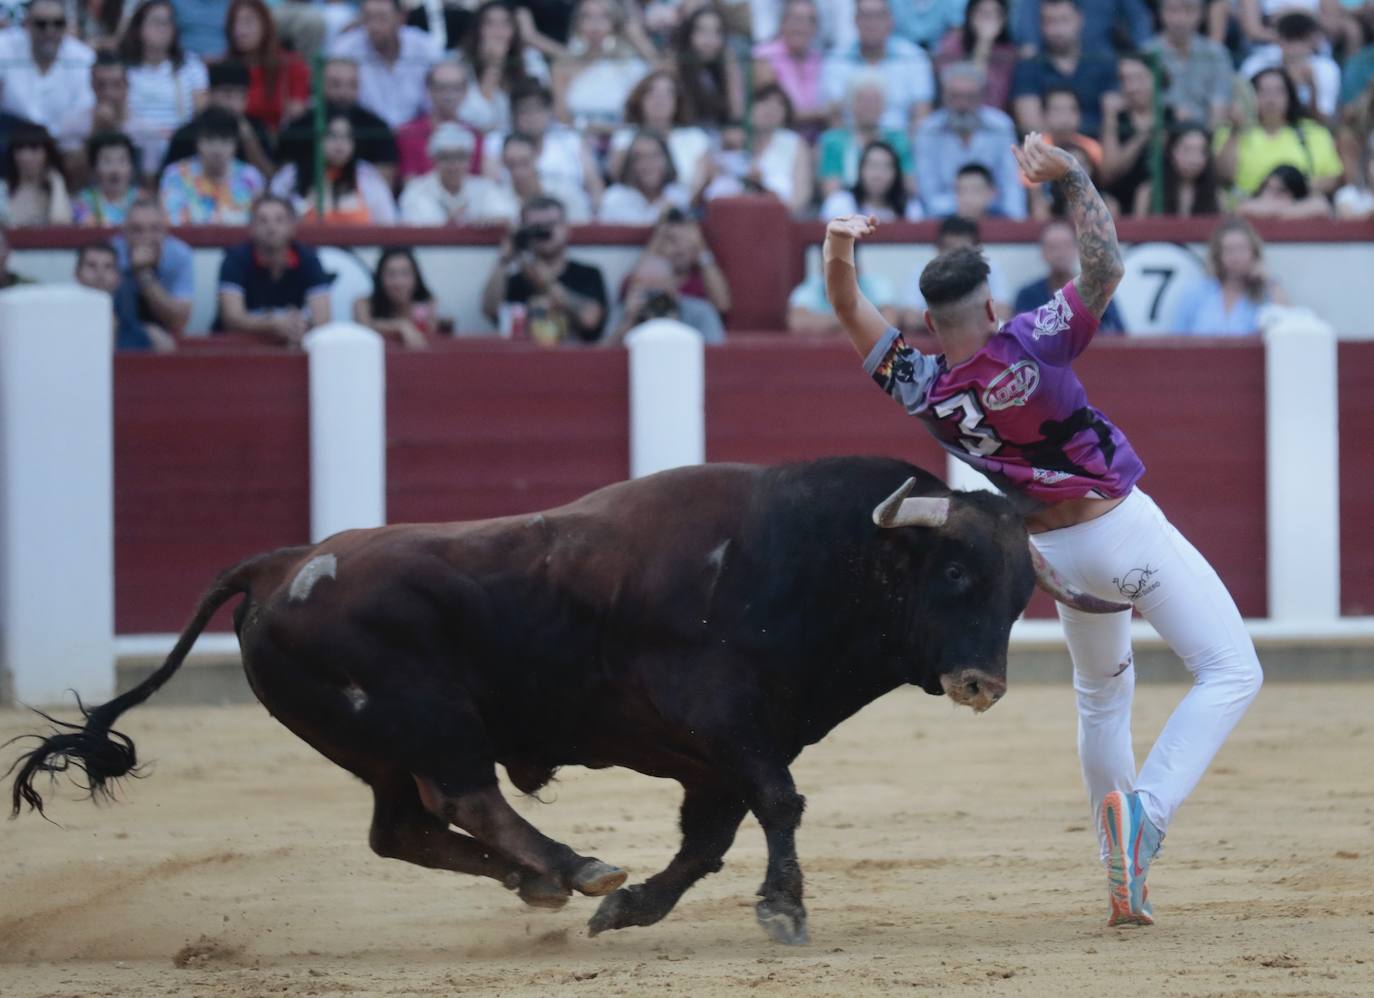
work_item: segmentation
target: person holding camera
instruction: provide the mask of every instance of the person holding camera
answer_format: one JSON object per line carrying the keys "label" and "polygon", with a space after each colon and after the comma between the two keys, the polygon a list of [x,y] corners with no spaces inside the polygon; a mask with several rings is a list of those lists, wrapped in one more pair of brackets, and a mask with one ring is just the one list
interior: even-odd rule
{"label": "person holding camera", "polygon": [[489,320],[497,322],[503,305],[520,305],[526,309],[528,336],[542,343],[593,342],[599,340],[606,315],[607,298],[604,278],[599,268],[567,259],[568,224],[562,203],[551,197],[535,197],[525,203],[520,212],[520,226],[505,238],[499,258],[483,289],[482,308]]}
{"label": "person holding camera", "polygon": [[623,300],[612,312],[605,343],[618,343],[632,329],[650,320],[663,318],[674,319],[696,330],[707,344],[723,343],[726,337],[719,313],[707,299],[680,293],[678,277],[670,259],[647,252],[640,259],[627,279]]}

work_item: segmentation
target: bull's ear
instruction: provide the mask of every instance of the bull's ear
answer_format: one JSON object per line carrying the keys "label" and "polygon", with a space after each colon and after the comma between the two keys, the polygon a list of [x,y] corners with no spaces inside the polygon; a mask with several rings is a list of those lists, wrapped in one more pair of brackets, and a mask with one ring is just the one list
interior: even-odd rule
{"label": "bull's ear", "polygon": [[943,526],[949,515],[949,497],[925,497],[907,498],[917,482],[911,477],[891,495],[875,508],[872,515],[874,523],[880,527],[891,528],[906,526],[918,526],[937,527]]}

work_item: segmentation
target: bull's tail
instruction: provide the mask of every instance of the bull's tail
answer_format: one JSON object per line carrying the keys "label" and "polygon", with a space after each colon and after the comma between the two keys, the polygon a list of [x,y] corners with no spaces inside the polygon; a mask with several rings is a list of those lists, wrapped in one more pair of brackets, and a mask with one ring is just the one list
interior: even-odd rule
{"label": "bull's tail", "polygon": [[32,784],[39,773],[57,773],[76,767],[86,775],[85,788],[92,798],[113,796],[112,782],[129,775],[138,776],[137,756],[132,739],[110,727],[126,711],[144,702],[168,681],[181,665],[205,626],[220,607],[236,595],[248,592],[255,572],[265,564],[300,555],[306,548],[285,548],[255,556],[223,572],[201,598],[194,613],[162,666],[141,683],[106,703],[89,710],[77,700],[86,722],[82,725],[60,721],[40,711],[35,711],[56,726],[52,736],[20,736],[40,738],[42,743],[16,760],[4,777],[18,770],[12,789],[12,818],[17,816],[24,805],[43,814],[43,799]]}

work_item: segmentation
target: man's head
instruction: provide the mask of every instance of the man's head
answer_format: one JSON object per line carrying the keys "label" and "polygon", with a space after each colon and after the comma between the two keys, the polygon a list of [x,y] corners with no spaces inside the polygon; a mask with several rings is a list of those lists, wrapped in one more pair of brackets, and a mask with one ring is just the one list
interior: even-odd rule
{"label": "man's head", "polygon": [[981,163],[971,162],[958,169],[955,180],[956,215],[965,219],[976,220],[983,217],[996,199],[997,191],[994,178],[990,170]]}
{"label": "man's head", "polygon": [[1077,51],[1081,44],[1083,19],[1077,0],[1040,0],[1040,24],[1043,50],[1052,54],[1069,54]]}
{"label": "man's head", "polygon": [[866,130],[876,129],[885,111],[887,96],[885,81],[880,73],[870,70],[862,70],[851,75],[848,88],[850,113],[855,127]]}
{"label": "man's head", "polygon": [[453,59],[447,59],[437,63],[429,70],[425,81],[433,118],[440,121],[453,121],[458,119],[458,110],[466,98],[468,83],[468,73],[464,64]]}
{"label": "man's head", "polygon": [[65,7],[61,0],[33,0],[28,7],[25,24],[29,37],[32,56],[36,63],[50,64],[56,57],[66,32],[67,20]]}
{"label": "man's head", "polygon": [[1072,89],[1065,87],[1052,87],[1046,91],[1043,99],[1045,128],[1050,137],[1057,142],[1063,142],[1078,134],[1081,126],[1081,109],[1077,95]]}
{"label": "man's head", "polygon": [[529,249],[538,257],[548,260],[554,259],[561,255],[567,245],[568,233],[565,210],[561,202],[554,198],[545,196],[537,196],[525,202],[521,209],[521,228],[528,233]]}
{"label": "man's head", "polygon": [[97,103],[120,107],[126,106],[128,92],[127,69],[116,53],[101,50],[92,65],[90,73],[91,86]]}
{"label": "man's head", "polygon": [[1052,277],[1060,279],[1067,279],[1076,275],[1079,268],[1077,241],[1074,227],[1066,219],[1051,219],[1042,228],[1039,241],[1041,255]]}
{"label": "man's head", "polygon": [[923,269],[919,282],[920,290],[926,301],[927,309],[925,316],[926,325],[937,337],[954,332],[996,330],[997,323],[988,283],[989,265],[978,248],[964,247],[941,253]]}
{"label": "man's head", "polygon": [[326,104],[352,108],[358,104],[360,83],[358,63],[350,59],[334,57],[327,60],[324,64],[322,74],[322,91]]}
{"label": "man's head", "polygon": [[952,215],[943,219],[937,232],[936,243],[937,252],[943,254],[962,248],[975,248],[981,245],[981,232],[975,220],[957,215]]}
{"label": "man's head", "polygon": [[867,48],[881,48],[885,46],[892,32],[893,22],[888,0],[857,0],[855,7],[855,21],[858,39],[861,46]]}
{"label": "man's head", "polygon": [[150,194],[141,194],[132,203],[127,213],[122,232],[131,249],[136,245],[144,245],[154,247],[160,252],[162,242],[167,237],[168,221],[165,211],[158,198]]}
{"label": "man's head", "polygon": [[112,245],[105,241],[84,244],[78,251],[75,269],[75,279],[78,284],[113,294],[118,287],[121,278],[116,252]]}
{"label": "man's head", "polygon": [[127,190],[135,178],[137,158],[134,146],[128,135],[106,132],[92,135],[86,142],[86,156],[94,175],[97,186],[102,190],[114,192]]}
{"label": "man's head", "polygon": [[264,253],[278,253],[287,248],[295,234],[296,222],[295,212],[289,201],[279,196],[268,194],[260,197],[254,204],[250,220],[250,237],[255,249]]}
{"label": "man's head", "polygon": [[643,322],[653,318],[676,317],[680,314],[680,307],[676,276],[672,264],[661,255],[645,255],[636,265],[626,281],[626,302],[636,310],[631,318],[636,322]]}
{"label": "man's head", "polygon": [[539,190],[540,184],[537,168],[537,159],[534,140],[523,133],[513,132],[505,140],[502,150],[502,163],[516,193],[524,197]]}
{"label": "man's head", "polygon": [[1278,41],[1285,63],[1291,64],[1304,62],[1317,52],[1322,39],[1319,22],[1305,11],[1291,11],[1277,18],[1275,25]]}
{"label": "man's head", "polygon": [[553,103],[552,96],[549,90],[537,81],[527,79],[514,84],[510,96],[512,122],[514,130],[533,136],[542,136],[547,130],[551,119]]}
{"label": "man's head", "polygon": [[428,143],[427,150],[442,185],[453,194],[459,191],[470,168],[475,142],[467,129],[455,122],[445,121],[435,128]]}
{"label": "man's head", "polygon": [[249,70],[242,62],[230,60],[212,63],[208,68],[209,83],[208,102],[210,106],[221,108],[239,117],[245,113],[250,82]]}
{"label": "man's head", "polygon": [[238,120],[235,115],[221,107],[213,106],[207,108],[198,116],[196,132],[196,150],[203,170],[208,176],[219,177],[224,175],[234,158],[239,130]]}
{"label": "man's head", "polygon": [[388,51],[398,44],[400,31],[404,16],[400,0],[363,0],[360,12],[360,18],[362,26],[372,47],[380,51]]}
{"label": "man's head", "polygon": [[1181,40],[1188,39],[1197,34],[1202,24],[1203,14],[1202,0],[1163,0],[1160,10],[1161,20],[1165,34],[1172,38]]}
{"label": "man's head", "polygon": [[979,123],[979,109],[982,104],[985,86],[985,74],[981,68],[970,62],[961,62],[949,65],[941,72],[941,106],[947,113],[950,125],[957,133],[968,134],[974,131]]}

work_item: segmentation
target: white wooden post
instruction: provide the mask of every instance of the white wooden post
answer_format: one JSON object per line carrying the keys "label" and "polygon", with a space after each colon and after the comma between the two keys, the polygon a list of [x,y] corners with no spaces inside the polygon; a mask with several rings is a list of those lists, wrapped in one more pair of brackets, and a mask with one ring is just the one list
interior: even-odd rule
{"label": "white wooden post", "polygon": [[371,329],[352,323],[335,321],[308,333],[303,344],[309,356],[311,535],[315,542],[345,529],[376,527],[385,523],[385,371],[384,348],[381,337]]}
{"label": "white wooden post", "polygon": [[704,463],[705,457],[705,428],[704,345],[701,336],[689,326],[671,319],[654,319],[635,328],[624,339],[629,352],[630,412],[630,475],[635,478],[674,467]]}
{"label": "white wooden post", "polygon": [[33,705],[58,703],[68,689],[75,689],[86,702],[106,700],[113,691],[113,464],[112,383],[113,315],[109,295],[74,285],[43,285],[0,291],[0,670],[7,671],[16,700]]}

